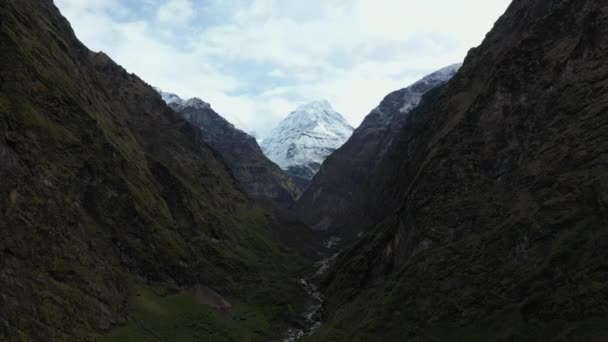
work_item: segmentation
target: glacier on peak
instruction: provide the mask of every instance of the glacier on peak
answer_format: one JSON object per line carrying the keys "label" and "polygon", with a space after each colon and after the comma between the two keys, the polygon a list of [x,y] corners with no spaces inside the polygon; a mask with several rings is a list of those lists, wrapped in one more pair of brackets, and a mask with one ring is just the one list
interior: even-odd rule
{"label": "glacier on peak", "polygon": [[318,100],[299,106],[274,128],[268,137],[262,141],[261,147],[265,154],[273,161],[295,178],[302,180],[301,184],[311,180],[316,173],[327,156],[344,144],[351,135],[354,129],[343,117],[340,113],[334,110],[328,100]]}

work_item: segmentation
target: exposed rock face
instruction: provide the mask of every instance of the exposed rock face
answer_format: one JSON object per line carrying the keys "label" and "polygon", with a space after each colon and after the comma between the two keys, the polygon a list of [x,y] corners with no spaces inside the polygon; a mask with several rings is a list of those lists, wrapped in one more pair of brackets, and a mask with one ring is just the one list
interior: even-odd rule
{"label": "exposed rock face", "polygon": [[306,188],[313,177],[318,171],[325,158],[346,142],[353,132],[353,128],[348,124],[341,114],[335,111],[327,101],[323,100],[309,103],[301,106],[287,116],[271,133],[262,143],[262,148],[265,154],[287,172],[302,189]]}
{"label": "exposed rock face", "polygon": [[515,0],[480,47],[471,51],[457,75],[440,91],[427,98],[423,106],[411,113],[399,143],[386,155],[382,168],[386,175],[378,184],[380,195],[371,194],[372,199],[393,198],[385,219],[339,258],[327,281],[329,321],[316,336],[318,340],[367,340],[371,341],[414,340],[582,340],[604,340],[608,335],[608,201],[608,31],[608,2],[597,0]]}
{"label": "exposed rock face", "polygon": [[185,100],[174,94],[166,93],[160,93],[169,106],[203,131],[203,140],[221,154],[235,176],[247,193],[256,198],[269,199],[282,204],[290,204],[300,196],[300,191],[285,172],[265,156],[254,137],[238,129],[214,111],[208,103],[196,98]]}
{"label": "exposed rock face", "polygon": [[406,88],[391,93],[368,115],[346,143],[326,159],[318,173],[298,204],[299,210],[305,220],[315,229],[329,231],[339,230],[346,235],[357,233],[350,228],[355,227],[361,228],[374,222],[372,209],[379,203],[370,203],[371,176],[381,160],[385,157],[386,153],[398,138],[410,111],[418,106],[424,94],[433,89],[446,83],[459,69],[460,64],[455,64],[435,72]]}
{"label": "exposed rock face", "polygon": [[[297,283],[293,265],[286,267],[282,260],[299,261],[295,253],[276,243],[277,224],[270,214],[254,205],[243,192],[218,153],[204,143],[200,130],[183,119],[166,105],[155,91],[136,76],[128,73],[104,54],[91,52],[77,40],[69,25],[50,0],[2,0],[0,4],[0,289],[0,341],[80,341],[95,340],[110,328],[135,320],[134,329],[157,329],[148,321],[138,319],[136,293],[174,294],[199,285],[208,287],[221,296],[247,303],[249,312],[268,326],[248,327],[239,320],[220,321],[210,309],[200,309],[194,327],[190,322],[171,324],[171,329],[194,330],[198,324],[206,328],[196,332],[203,341],[210,333],[231,333],[225,324],[239,324],[237,340],[269,340],[276,334],[269,326],[285,326],[286,312],[305,295]],[[184,319],[162,308],[160,299],[158,309],[163,313],[162,322]],[[185,293],[179,303],[198,310]],[[157,331],[156,339],[171,339]],[[150,313],[149,307],[139,305],[140,309]]]}

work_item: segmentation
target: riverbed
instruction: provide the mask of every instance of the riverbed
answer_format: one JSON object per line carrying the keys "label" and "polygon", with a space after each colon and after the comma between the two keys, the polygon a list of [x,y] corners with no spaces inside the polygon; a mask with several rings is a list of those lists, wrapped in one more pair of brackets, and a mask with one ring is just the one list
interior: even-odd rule
{"label": "riverbed", "polygon": [[309,275],[299,279],[300,283],[309,296],[310,303],[303,315],[305,322],[305,327],[301,328],[293,328],[288,330],[281,342],[293,342],[305,336],[311,335],[321,327],[322,323],[322,313],[324,301],[324,297],[322,293],[315,284],[328,270],[332,262],[338,255],[337,250],[341,242],[341,238],[333,236],[324,241],[324,245],[327,250],[327,256],[315,264],[315,269],[313,273]]}

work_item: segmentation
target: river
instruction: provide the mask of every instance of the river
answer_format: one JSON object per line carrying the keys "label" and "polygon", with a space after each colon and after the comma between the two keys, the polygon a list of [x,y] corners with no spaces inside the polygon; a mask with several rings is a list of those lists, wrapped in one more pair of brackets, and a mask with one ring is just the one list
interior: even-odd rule
{"label": "river", "polygon": [[305,322],[305,327],[301,328],[290,328],[280,342],[291,342],[296,341],[301,338],[312,334],[320,328],[322,324],[322,313],[324,301],[324,297],[322,293],[315,284],[328,270],[332,262],[338,255],[337,249],[341,242],[341,238],[333,236],[324,241],[324,245],[328,252],[327,253],[328,256],[315,264],[315,269],[313,273],[298,280],[309,296],[310,303],[303,315]]}

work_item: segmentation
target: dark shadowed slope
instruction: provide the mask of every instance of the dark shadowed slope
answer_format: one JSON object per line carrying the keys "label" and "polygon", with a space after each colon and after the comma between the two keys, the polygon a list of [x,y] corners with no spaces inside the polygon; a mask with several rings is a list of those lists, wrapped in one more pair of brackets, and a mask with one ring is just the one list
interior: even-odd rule
{"label": "dark shadowed slope", "polygon": [[238,129],[214,111],[208,103],[196,98],[184,100],[174,96],[167,100],[170,107],[202,130],[204,141],[220,153],[246,192],[253,197],[259,199],[269,199],[280,204],[290,205],[301,195],[300,191],[285,172],[265,156],[254,137]]}
{"label": "dark shadowed slope", "polygon": [[171,111],[152,88],[111,61],[106,55],[89,51],[75,37],[69,25],[50,0],[2,0],[0,4],[0,284],[0,340],[73,341],[91,340],[101,335],[111,340],[266,340],[275,335],[304,307],[303,294],[295,278],[303,259],[289,249],[277,246],[275,236],[283,235],[272,215],[257,207],[244,195],[220,157],[204,143],[200,130]]}
{"label": "dark shadowed slope", "polygon": [[318,230],[334,232],[343,235],[353,235],[361,232],[351,228],[363,229],[367,223],[371,225],[386,205],[370,202],[371,176],[394,142],[398,138],[409,113],[418,106],[424,94],[446,83],[458,70],[461,64],[455,64],[433,73],[406,88],[391,93],[368,115],[346,143],[326,159],[318,173],[298,203],[298,211],[311,227]]}
{"label": "dark shadowed slope", "polygon": [[597,0],[515,0],[479,48],[472,50],[457,75],[420,110],[410,115],[399,143],[388,153],[381,168],[386,174],[378,184],[378,198],[394,198],[400,206],[350,249],[340,255],[327,280],[329,320],[315,337],[321,341],[476,341],[513,340],[600,341],[608,339],[608,111],[608,2]]}

